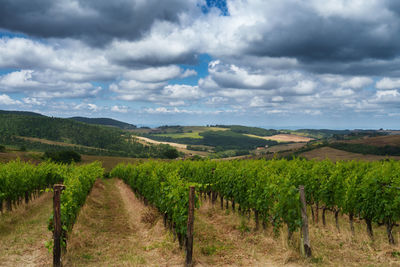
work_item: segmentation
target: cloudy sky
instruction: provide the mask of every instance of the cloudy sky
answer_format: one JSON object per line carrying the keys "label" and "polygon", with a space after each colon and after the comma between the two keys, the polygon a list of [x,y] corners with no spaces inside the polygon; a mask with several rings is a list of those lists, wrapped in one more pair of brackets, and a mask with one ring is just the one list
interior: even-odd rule
{"label": "cloudy sky", "polygon": [[0,0],[0,109],[34,111],[57,117],[83,116],[94,117],[109,117],[140,125],[154,125],[177,124],[183,125],[238,124],[279,128],[291,127],[320,128],[400,128],[400,1],[394,0],[146,0]]}

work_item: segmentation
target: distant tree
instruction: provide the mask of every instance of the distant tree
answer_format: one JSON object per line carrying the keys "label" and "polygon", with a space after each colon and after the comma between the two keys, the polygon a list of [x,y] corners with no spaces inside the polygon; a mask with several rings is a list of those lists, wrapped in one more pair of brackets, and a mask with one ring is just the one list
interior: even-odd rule
{"label": "distant tree", "polygon": [[70,150],[66,150],[64,151],[46,151],[43,157],[45,158],[43,159],[49,159],[55,162],[61,163],[65,163],[80,162],[81,160],[81,155],[78,153],[74,151]]}
{"label": "distant tree", "polygon": [[164,153],[163,153],[166,158],[170,159],[174,159],[178,157],[179,157],[179,153],[175,148],[171,147],[167,149],[166,149]]}
{"label": "distant tree", "polygon": [[0,152],[5,152],[6,151],[6,147],[4,145],[0,145]]}

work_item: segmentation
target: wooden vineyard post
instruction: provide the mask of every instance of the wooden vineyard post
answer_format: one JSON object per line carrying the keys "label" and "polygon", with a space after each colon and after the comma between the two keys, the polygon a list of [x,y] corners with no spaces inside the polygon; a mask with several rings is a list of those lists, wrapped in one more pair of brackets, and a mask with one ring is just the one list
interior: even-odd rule
{"label": "wooden vineyard post", "polygon": [[303,185],[302,184],[299,188],[300,196],[301,207],[302,225],[302,230],[303,244],[304,252],[306,257],[311,257],[311,250],[309,238],[308,220],[307,213],[307,208],[305,194]]}
{"label": "wooden vineyard post", "polygon": [[59,184],[55,184],[53,190],[54,188],[53,203],[53,209],[54,213],[53,218],[54,224],[53,241],[54,239],[53,256],[53,266],[58,267],[62,266],[61,265],[61,235],[62,231],[61,222],[61,218],[60,201],[61,191],[66,187],[63,185]]}
{"label": "wooden vineyard post", "polygon": [[187,226],[186,247],[186,266],[189,267],[193,266],[192,258],[193,252],[193,232],[194,216],[195,196],[195,187],[191,186],[189,190],[189,198],[188,217]]}

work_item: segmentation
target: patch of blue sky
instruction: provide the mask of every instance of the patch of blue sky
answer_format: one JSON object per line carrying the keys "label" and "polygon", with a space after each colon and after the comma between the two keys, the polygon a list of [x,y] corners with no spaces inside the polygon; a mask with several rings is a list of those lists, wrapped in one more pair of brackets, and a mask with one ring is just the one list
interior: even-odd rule
{"label": "patch of blue sky", "polygon": [[50,41],[44,38],[42,38],[40,37],[27,35],[23,33],[20,33],[12,32],[0,29],[0,39],[4,39],[21,38],[27,39],[32,41],[37,42],[44,44],[48,44]]}
{"label": "patch of blue sky", "polygon": [[0,76],[1,76],[14,72],[18,71],[21,69],[13,68],[5,68],[1,69],[0,67]]}
{"label": "patch of blue sky", "polygon": [[375,91],[377,90],[375,86],[377,85],[375,84],[383,78],[384,77],[373,76],[375,77],[371,77],[373,81],[374,82],[368,85],[369,86],[364,86],[363,89],[366,90],[371,91]]}
{"label": "patch of blue sky", "polygon": [[203,13],[205,14],[209,13],[212,8],[216,8],[220,9],[220,15],[225,16],[229,16],[229,11],[227,5],[226,0],[206,0],[206,4],[201,6],[200,7]]}
{"label": "patch of blue sky", "polygon": [[0,38],[15,38],[17,37],[22,38],[26,38],[28,37],[24,34],[20,33],[16,33],[8,31],[2,30],[0,28]]}
{"label": "patch of blue sky", "polygon": [[197,75],[190,76],[185,78],[169,80],[168,84],[182,84],[193,85],[191,86],[197,85],[198,81],[200,78],[204,78],[209,74],[208,70],[208,66],[211,61],[213,60],[212,57],[207,54],[200,54],[197,61],[197,65],[189,65],[181,64],[179,65],[182,69],[187,70],[195,70],[197,73]]}

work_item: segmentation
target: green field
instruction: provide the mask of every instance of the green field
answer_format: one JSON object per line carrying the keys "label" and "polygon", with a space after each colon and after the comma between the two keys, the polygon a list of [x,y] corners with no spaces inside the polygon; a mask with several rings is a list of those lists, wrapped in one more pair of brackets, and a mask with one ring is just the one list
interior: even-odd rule
{"label": "green field", "polygon": [[154,136],[158,136],[174,138],[174,139],[185,138],[201,139],[204,137],[199,134],[206,131],[222,131],[229,130],[226,128],[215,127],[195,126],[185,126],[181,128],[183,132],[175,132],[158,134],[154,134]]}
{"label": "green field", "polygon": [[202,139],[203,137],[198,134],[201,132],[187,132],[183,133],[179,133],[161,134],[156,134],[153,136],[160,136],[174,138],[187,138]]}

